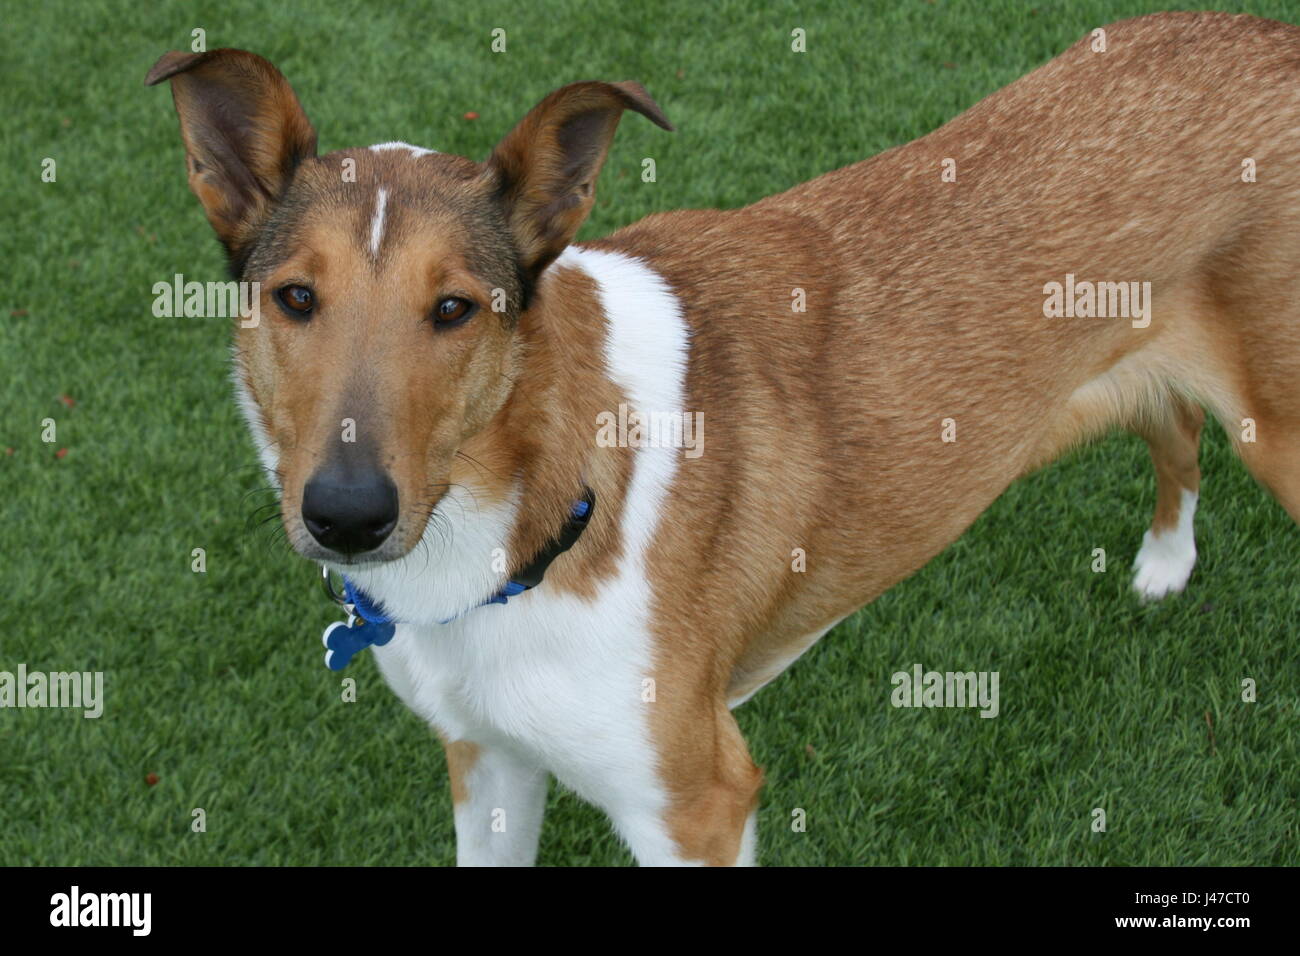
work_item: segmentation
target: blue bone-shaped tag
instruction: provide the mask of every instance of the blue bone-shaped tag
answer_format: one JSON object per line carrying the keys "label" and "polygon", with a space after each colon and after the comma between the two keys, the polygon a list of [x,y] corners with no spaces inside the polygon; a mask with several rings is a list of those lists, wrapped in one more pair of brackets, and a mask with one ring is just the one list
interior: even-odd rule
{"label": "blue bone-shaped tag", "polygon": [[356,623],[334,622],[325,629],[322,639],[326,648],[325,663],[330,670],[338,671],[344,669],[355,655],[369,646],[382,646],[390,642],[395,633],[395,625],[391,623],[370,623],[359,617],[349,618]]}
{"label": "blue bone-shaped tag", "polygon": [[347,622],[336,622],[327,627],[321,637],[326,648],[325,663],[330,670],[339,671],[346,667],[355,655],[369,646],[383,646],[391,641],[395,633],[396,625],[381,607],[345,576],[343,605],[348,614]]}

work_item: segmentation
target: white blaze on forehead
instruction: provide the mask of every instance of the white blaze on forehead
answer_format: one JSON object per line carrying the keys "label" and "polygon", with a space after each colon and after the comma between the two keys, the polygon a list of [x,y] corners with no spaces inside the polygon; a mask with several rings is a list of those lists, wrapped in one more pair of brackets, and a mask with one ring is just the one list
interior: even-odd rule
{"label": "white blaze on forehead", "polygon": [[379,151],[399,149],[404,149],[409,151],[417,157],[425,155],[436,154],[438,151],[415,146],[402,142],[395,141],[386,143],[373,145],[369,148],[373,151]]}
{"label": "white blaze on forehead", "polygon": [[[381,187],[377,191],[375,210],[371,225],[370,242],[370,250],[373,256],[377,257],[379,248],[382,242],[387,198],[387,191]],[[437,151],[415,146],[407,143],[395,141],[374,145],[368,148],[373,151],[407,150],[416,158],[426,155],[434,155]]]}
{"label": "white blaze on forehead", "polygon": [[370,250],[373,256],[377,256],[383,234],[387,197],[387,192],[384,188],[378,187],[376,197],[375,210],[371,225],[370,242]]}

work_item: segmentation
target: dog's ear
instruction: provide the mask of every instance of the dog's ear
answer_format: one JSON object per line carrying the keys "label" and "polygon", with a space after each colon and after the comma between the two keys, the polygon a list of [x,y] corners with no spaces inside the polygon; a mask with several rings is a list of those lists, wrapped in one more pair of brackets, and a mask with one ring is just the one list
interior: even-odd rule
{"label": "dog's ear", "polygon": [[299,162],[316,154],[317,136],[288,82],[272,64],[260,56],[238,49],[220,49],[202,53],[168,52],[161,57],[145,77],[146,86],[169,80],[185,146],[189,184],[234,263],[240,262],[260,220],[287,187]]}
{"label": "dog's ear", "polygon": [[674,129],[660,108],[639,83],[582,82],[565,86],[547,96],[497,145],[485,164],[485,174],[491,179],[505,207],[506,218],[515,237],[524,269],[534,278],[564,250],[586,218],[594,202],[594,186],[624,108],[634,110],[668,131]]}

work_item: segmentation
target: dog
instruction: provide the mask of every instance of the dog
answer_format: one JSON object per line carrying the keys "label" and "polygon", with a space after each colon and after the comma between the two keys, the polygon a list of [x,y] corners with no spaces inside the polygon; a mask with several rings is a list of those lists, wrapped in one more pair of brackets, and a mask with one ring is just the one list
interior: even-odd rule
{"label": "dog", "polygon": [[335,666],[369,645],[390,686],[445,742],[460,865],[534,863],[550,775],[603,810],[640,864],[753,864],[760,776],[731,713],[846,617],[943,551],[1016,479],[1114,426],[1134,431],[1149,443],[1159,494],[1136,561],[1135,589],[1150,600],[1183,590],[1194,565],[1199,441],[1206,410],[1223,424],[1249,470],[1300,520],[1300,28],[1245,16],[1170,12],[1108,25],[925,137],[738,209],[658,212],[603,239],[574,245],[621,114],[629,110],[670,131],[667,115],[639,83],[579,82],[554,91],[528,112],[481,163],[396,142],[317,155],[317,135],[284,76],[264,58],[236,49],[164,54],[145,82],[171,81],[190,182],[239,279],[260,283],[261,320],[236,329],[235,386],[295,551],[343,577],[349,621],[326,634]]}

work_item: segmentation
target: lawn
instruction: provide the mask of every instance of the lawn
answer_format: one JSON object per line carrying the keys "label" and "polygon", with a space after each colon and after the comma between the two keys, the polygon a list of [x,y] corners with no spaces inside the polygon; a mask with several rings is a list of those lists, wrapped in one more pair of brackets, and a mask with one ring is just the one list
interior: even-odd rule
{"label": "lawn", "polygon": [[[224,261],[185,179],[171,95],[141,82],[160,52],[189,48],[193,28],[205,29],[208,47],[241,46],[268,56],[290,78],[321,135],[321,151],[399,139],[479,159],[531,104],[562,83],[591,78],[643,81],[680,130],[671,136],[634,117],[621,125],[584,238],[595,238],[658,209],[740,205],[924,134],[1104,23],[1163,7],[1139,2],[671,2],[156,3],[50,0],[0,13],[0,115],[4,115],[0,298],[0,669],[104,671],[106,710],[96,721],[69,710],[0,709],[0,864],[447,864],[455,860],[449,794],[441,747],[385,686],[368,654],[353,664],[357,702],[341,702],[339,677],[321,667],[320,629],[335,616],[317,589],[316,571],[250,518],[268,495],[230,392],[228,326],[220,319],[155,319],[151,286],[175,275],[222,279]],[[1118,434],[1016,485],[939,559],[837,628],[789,672],[737,713],[768,783],[758,824],[764,865],[925,864],[1300,864],[1300,675],[1294,639],[1300,615],[1300,532],[1246,473],[1217,427],[1206,431],[1198,567],[1184,596],[1142,607],[1128,591],[1129,567],[1153,508],[1154,479],[1141,441]],[[889,676],[916,663],[940,670],[999,670],[1002,714],[988,721],[967,710],[894,710]],[[539,861],[552,865],[629,862],[598,812],[554,786]],[[1299,22],[1300,0],[1217,6]],[[792,29],[807,30],[807,54],[790,52]],[[640,182],[644,156],[656,158],[657,183]],[[1257,682],[1258,701],[1241,701],[1242,678]],[[506,30],[506,53],[491,52],[492,29]],[[191,832],[192,809],[206,810],[206,833]],[[206,550],[206,574],[191,571],[193,548]],[[1106,833],[1091,832],[1094,807],[1106,810]],[[1105,574],[1089,567],[1096,547],[1109,555]],[[42,182],[42,159],[56,160],[57,181]],[[55,419],[56,442],[42,442],[44,419]]]}

